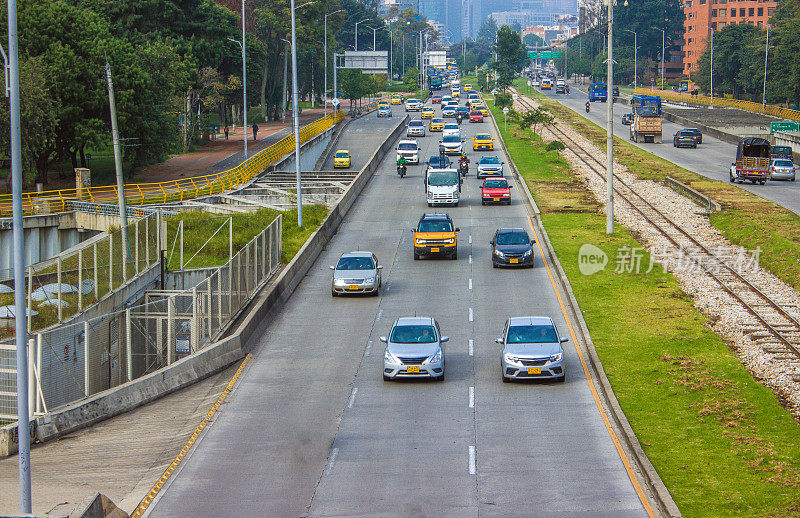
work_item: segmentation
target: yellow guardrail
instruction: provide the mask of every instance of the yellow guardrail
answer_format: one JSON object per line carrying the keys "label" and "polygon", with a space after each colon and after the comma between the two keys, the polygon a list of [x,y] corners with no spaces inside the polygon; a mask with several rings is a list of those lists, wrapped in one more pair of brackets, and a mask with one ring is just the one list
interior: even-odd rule
{"label": "yellow guardrail", "polygon": [[[131,205],[142,205],[152,203],[164,203],[184,200],[221,193],[242,185],[295,149],[294,133],[269,146],[231,169],[214,174],[156,183],[131,183],[124,186],[125,201]],[[37,192],[23,192],[23,210],[25,214],[41,214],[57,212],[66,210],[66,202],[75,200],[102,203],[117,204],[117,187],[113,186],[90,187],[82,189],[65,189]],[[340,110],[306,125],[300,129],[299,136],[301,145],[345,118],[344,112]],[[0,195],[0,216],[10,216],[12,209],[12,199],[10,194]]]}
{"label": "yellow guardrail", "polygon": [[[800,111],[794,110],[784,107],[768,104],[764,105],[748,101],[715,97],[713,100],[713,106],[721,106],[735,108],[762,114],[793,120],[800,121]],[[694,96],[690,94],[646,88],[637,88],[634,92],[635,94],[656,95],[666,99],[684,101],[690,103],[712,105],[711,98],[706,96]]]}

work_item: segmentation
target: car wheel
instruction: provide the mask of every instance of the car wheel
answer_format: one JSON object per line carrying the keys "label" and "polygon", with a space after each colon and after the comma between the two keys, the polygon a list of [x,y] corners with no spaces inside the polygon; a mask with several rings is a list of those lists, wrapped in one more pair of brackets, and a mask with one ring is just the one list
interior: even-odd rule
{"label": "car wheel", "polygon": [[501,373],[502,382],[505,383],[509,383],[510,381],[510,379],[503,374]]}
{"label": "car wheel", "polygon": [[339,295],[335,292],[336,291],[332,289],[331,291],[331,295],[332,297],[336,297]]}
{"label": "car wheel", "polygon": [[390,380],[392,379],[388,376],[384,374],[383,375],[383,381],[386,382],[392,381]]}
{"label": "car wheel", "polygon": [[414,252],[413,256],[414,260],[418,260],[420,259],[420,255],[418,253]]}
{"label": "car wheel", "polygon": [[565,374],[556,380],[560,383],[564,383],[566,379],[566,375]]}
{"label": "car wheel", "polygon": [[457,250],[451,254],[451,260],[457,260],[458,256],[458,254]]}
{"label": "car wheel", "polygon": [[482,200],[481,203],[482,206],[485,206],[486,204],[484,200]]}
{"label": "car wheel", "polygon": [[792,183],[793,182],[795,181],[795,177],[794,175],[791,179]]}
{"label": "car wheel", "polygon": [[445,372],[443,369],[442,375],[437,378],[436,379],[437,382],[444,382],[445,380]]}
{"label": "car wheel", "polygon": [[729,173],[729,179],[730,183],[734,183],[735,180],[732,174]]}

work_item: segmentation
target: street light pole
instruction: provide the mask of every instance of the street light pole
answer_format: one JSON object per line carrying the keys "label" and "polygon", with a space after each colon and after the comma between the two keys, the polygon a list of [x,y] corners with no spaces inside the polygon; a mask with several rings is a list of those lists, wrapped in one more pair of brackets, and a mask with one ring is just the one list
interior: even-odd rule
{"label": "street light pole", "polygon": [[392,66],[393,64],[393,32],[390,27],[382,27],[383,30],[387,30],[389,32],[390,36],[389,62],[389,84],[392,84],[393,80]]}
{"label": "street light pole", "polygon": [[297,78],[297,60],[296,43],[295,0],[291,0],[291,42],[292,64],[292,92],[293,120],[295,147],[295,160],[297,191],[297,220],[298,228],[302,228],[303,224],[302,207],[302,196],[301,181],[300,158],[299,125],[299,108]]}
{"label": "street light pole", "polygon": [[354,45],[354,49],[357,53],[358,49],[358,36],[357,32],[358,28],[358,24],[370,20],[368,19],[364,19],[360,21],[355,23],[354,39],[355,39]]}
{"label": "street light pole", "polygon": [[637,79],[638,75],[638,34],[634,31],[629,29],[625,29],[625,31],[633,33],[635,41],[634,42],[635,57],[634,78],[634,89],[635,91],[638,85]]}
{"label": "street light pole", "polygon": [[606,189],[606,234],[612,234],[614,230],[614,213],[613,178],[614,174],[613,165],[613,105],[614,103],[613,92],[613,8],[614,0],[606,0],[608,7],[608,28],[607,83],[607,159],[606,170],[607,168]]}
{"label": "street light pole", "polygon": [[26,298],[25,293],[25,260],[23,226],[20,109],[17,15],[16,0],[9,0],[7,4],[8,28],[10,96],[10,133],[13,225],[12,234],[14,277],[16,369],[18,466],[19,506],[21,515],[32,513],[29,414],[28,399],[27,330]]}
{"label": "street light pole", "polygon": [[[652,28],[658,30],[662,32],[662,37],[661,70],[661,90],[665,89],[664,88],[664,73],[665,51],[665,29],[658,28],[653,26]],[[713,36],[713,30],[712,33]]]}
{"label": "street light pole", "polygon": [[714,38],[714,29],[710,26],[703,24],[698,24],[709,29],[711,36],[710,68],[710,104],[712,108],[714,104],[713,73],[714,53],[714,46],[713,42]]}
{"label": "street light pole", "polygon": [[[244,157],[246,160],[248,156],[247,141],[247,110],[246,81],[246,55],[243,43],[231,38],[227,39],[238,44],[241,48],[243,65],[242,69],[243,79],[243,127]],[[244,24],[244,17],[243,22]],[[244,39],[244,32],[243,37]]]}
{"label": "street light pole", "polygon": [[[768,66],[769,44],[769,34],[770,26],[771,25],[767,24],[766,38],[765,53],[765,63],[764,82],[762,98],[762,106],[766,106],[766,92],[767,74]],[[713,49],[713,43],[712,45],[712,51]],[[713,38],[713,31],[712,36]]]}
{"label": "street light pole", "polygon": [[342,9],[338,10],[324,15],[324,57],[325,63],[324,68],[324,72],[325,77],[324,79],[325,107],[324,111],[326,117],[327,115],[327,102],[328,90],[327,86],[328,74],[327,46],[327,20],[328,16],[339,13],[345,11]]}

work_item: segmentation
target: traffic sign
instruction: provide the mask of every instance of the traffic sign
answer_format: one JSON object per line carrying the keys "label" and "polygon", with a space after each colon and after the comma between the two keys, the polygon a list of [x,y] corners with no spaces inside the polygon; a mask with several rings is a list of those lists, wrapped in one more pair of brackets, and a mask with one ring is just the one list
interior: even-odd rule
{"label": "traffic sign", "polygon": [[532,86],[532,81],[530,80],[527,81],[527,86],[530,87]]}
{"label": "traffic sign", "polygon": [[563,52],[559,51],[549,51],[539,52],[529,51],[528,56],[532,59],[542,59],[546,60],[553,59],[558,59],[563,57]]}
{"label": "traffic sign", "polygon": [[789,131],[797,132],[800,131],[800,123],[791,121],[780,121],[776,122],[770,122],[770,134],[774,133],[778,131],[784,132]]}
{"label": "traffic sign", "polygon": [[503,112],[506,116],[509,112],[509,109],[507,106],[503,108]]}
{"label": "traffic sign", "polygon": [[491,92],[492,95],[496,95],[498,92],[498,90],[497,89],[493,89]]}
{"label": "traffic sign", "polygon": [[517,100],[519,96],[517,95],[519,94],[514,93],[512,94],[512,98],[515,102]]}

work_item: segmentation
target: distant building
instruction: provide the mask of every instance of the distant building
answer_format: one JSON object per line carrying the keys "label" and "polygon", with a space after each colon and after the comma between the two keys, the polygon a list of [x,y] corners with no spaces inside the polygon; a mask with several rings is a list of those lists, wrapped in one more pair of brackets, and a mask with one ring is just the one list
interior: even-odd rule
{"label": "distant building", "polygon": [[778,0],[750,0],[726,2],[722,0],[686,0],[684,4],[685,19],[684,24],[684,35],[682,63],[684,75],[688,75],[696,69],[699,58],[704,52],[710,39],[710,31],[720,29],[729,24],[737,24],[748,23],[763,28],[768,22],[770,17],[774,15],[778,5]]}
{"label": "distant building", "polygon": [[539,37],[547,44],[549,44],[564,41],[574,36],[578,35],[580,28],[566,25],[537,25],[523,28],[522,35],[523,38],[529,34],[533,34]]}

